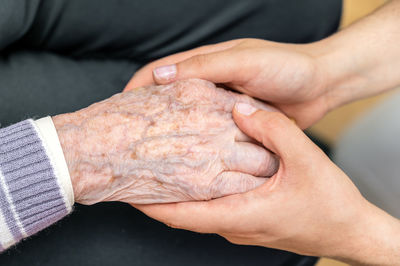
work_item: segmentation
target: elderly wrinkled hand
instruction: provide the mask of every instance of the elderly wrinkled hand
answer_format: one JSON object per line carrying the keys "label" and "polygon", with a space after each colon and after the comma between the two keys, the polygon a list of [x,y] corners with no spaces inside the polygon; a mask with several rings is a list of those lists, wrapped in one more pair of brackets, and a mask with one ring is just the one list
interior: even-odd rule
{"label": "elderly wrinkled hand", "polygon": [[273,155],[239,130],[233,121],[231,112],[235,103],[239,101],[252,103],[265,110],[269,107],[247,96],[216,88],[214,84],[201,80],[186,80],[163,86],[151,86],[116,95],[108,99],[76,112],[57,116],[53,118],[65,156],[73,184],[76,201],[83,204],[92,204],[102,201],[120,201],[145,204],[200,200],[206,200],[231,194],[249,191],[263,184],[277,169],[277,161]]}

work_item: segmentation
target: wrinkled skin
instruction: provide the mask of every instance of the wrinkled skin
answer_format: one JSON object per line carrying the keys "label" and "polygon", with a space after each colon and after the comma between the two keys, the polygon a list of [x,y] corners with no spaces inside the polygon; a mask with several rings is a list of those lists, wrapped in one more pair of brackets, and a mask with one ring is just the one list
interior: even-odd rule
{"label": "wrinkled skin", "polygon": [[236,102],[250,102],[265,110],[269,107],[248,97],[221,89],[209,82],[194,79],[181,81],[166,86],[150,86],[119,94],[74,113],[53,117],[71,176],[76,201],[83,204],[92,204],[102,201],[121,201],[140,204],[162,203],[197,200],[207,200],[231,194],[249,191],[264,183],[267,177],[273,175],[277,168],[277,161],[272,154],[242,133],[233,122],[231,112]]}

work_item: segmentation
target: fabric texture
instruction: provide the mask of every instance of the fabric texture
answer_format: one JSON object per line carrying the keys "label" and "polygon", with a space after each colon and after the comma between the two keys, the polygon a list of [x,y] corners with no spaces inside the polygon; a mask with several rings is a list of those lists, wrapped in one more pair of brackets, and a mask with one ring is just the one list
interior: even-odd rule
{"label": "fabric texture", "polygon": [[27,120],[0,130],[0,244],[0,252],[24,238],[38,232],[59,220],[70,212],[71,206],[67,204],[64,193],[61,189],[53,168],[42,142],[36,130],[32,120]]}
{"label": "fabric texture", "polygon": [[57,133],[55,126],[51,117],[48,116],[35,121],[34,120],[34,124],[38,133],[41,138],[42,142],[56,175],[60,185],[62,189],[65,193],[65,199],[68,206],[72,206],[74,203],[74,194],[71,179],[66,161],[64,155]]}

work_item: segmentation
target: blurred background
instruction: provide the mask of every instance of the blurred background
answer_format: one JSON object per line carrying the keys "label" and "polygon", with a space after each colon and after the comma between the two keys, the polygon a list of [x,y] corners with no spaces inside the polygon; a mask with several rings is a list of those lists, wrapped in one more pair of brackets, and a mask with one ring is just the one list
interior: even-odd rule
{"label": "blurred background", "polygon": [[[330,146],[334,146],[341,134],[353,121],[369,110],[374,106],[394,92],[392,91],[381,95],[355,102],[344,106],[331,112],[323,119],[311,128],[308,130],[311,134]],[[341,29],[349,25],[355,21],[369,14],[386,2],[385,0],[343,0],[343,13],[341,23]],[[346,264],[330,259],[322,258],[317,264],[317,266],[342,266]]]}
{"label": "blurred background", "polygon": [[[378,103],[392,93],[394,92],[391,92],[352,103],[344,106],[333,111],[311,128],[310,131],[312,134],[328,144],[333,145],[345,128],[358,117],[373,106]],[[369,14],[386,2],[386,0],[343,0],[343,13],[341,23],[341,28],[346,27],[355,21]]]}

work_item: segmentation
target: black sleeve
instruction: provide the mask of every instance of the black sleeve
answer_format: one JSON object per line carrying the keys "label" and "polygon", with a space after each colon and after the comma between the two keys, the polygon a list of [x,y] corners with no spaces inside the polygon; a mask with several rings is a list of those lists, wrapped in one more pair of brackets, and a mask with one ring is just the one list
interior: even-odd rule
{"label": "black sleeve", "polygon": [[213,43],[239,38],[258,38],[276,41],[296,43],[312,42],[325,37],[336,31],[340,21],[342,0],[279,0],[227,0],[223,1],[207,0],[198,1],[178,0],[167,1],[163,0],[1,0],[0,13],[0,49],[13,44],[24,48],[45,50],[79,58],[91,57],[104,58],[130,58],[142,64],[160,57],[201,45]]}
{"label": "black sleeve", "polygon": [[0,7],[0,52],[15,42],[21,39],[30,29],[35,19],[38,9],[40,5],[40,0],[1,0]]}

